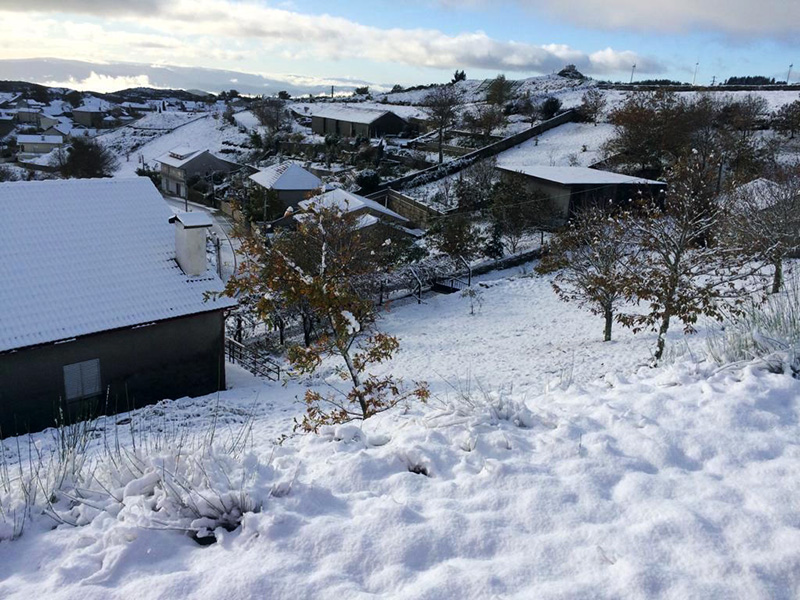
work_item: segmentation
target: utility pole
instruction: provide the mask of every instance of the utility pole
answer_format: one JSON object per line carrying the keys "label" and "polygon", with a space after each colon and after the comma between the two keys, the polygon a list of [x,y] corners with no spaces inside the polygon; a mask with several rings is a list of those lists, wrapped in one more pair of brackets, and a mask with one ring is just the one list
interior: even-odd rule
{"label": "utility pole", "polygon": [[331,98],[335,97],[334,96],[334,87],[332,84],[331,89]]}
{"label": "utility pole", "polygon": [[635,67],[636,69],[636,65],[635,62],[632,66],[632,68],[630,80],[630,84],[632,84],[633,79],[634,75]]}
{"label": "utility pole", "polygon": [[697,73],[699,65],[699,62],[696,62],[695,71],[694,69],[694,74],[692,82],[692,86],[695,86],[696,78]]}

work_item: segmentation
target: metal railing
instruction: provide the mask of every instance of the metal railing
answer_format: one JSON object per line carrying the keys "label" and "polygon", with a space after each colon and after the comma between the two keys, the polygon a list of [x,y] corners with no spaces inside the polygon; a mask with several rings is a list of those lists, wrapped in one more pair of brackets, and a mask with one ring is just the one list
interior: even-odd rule
{"label": "metal railing", "polygon": [[264,377],[277,382],[280,378],[280,368],[279,364],[270,358],[263,352],[257,349],[249,347],[231,338],[225,337],[225,348],[226,358],[231,362],[237,364],[255,375]]}

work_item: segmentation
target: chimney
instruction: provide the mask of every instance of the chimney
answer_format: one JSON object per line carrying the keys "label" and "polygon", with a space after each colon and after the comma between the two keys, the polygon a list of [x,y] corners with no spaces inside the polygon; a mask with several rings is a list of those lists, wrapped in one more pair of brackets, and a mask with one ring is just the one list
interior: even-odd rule
{"label": "chimney", "polygon": [[211,216],[204,212],[177,213],[168,220],[175,225],[175,236],[176,258],[179,265],[186,275],[191,276],[203,275],[207,269],[206,244],[206,229],[212,226]]}

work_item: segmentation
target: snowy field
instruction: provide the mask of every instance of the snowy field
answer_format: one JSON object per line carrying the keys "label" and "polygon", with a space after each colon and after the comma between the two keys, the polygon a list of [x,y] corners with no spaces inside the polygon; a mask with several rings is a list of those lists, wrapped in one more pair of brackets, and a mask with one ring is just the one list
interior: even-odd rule
{"label": "snowy field", "polygon": [[[131,426],[140,431],[184,431],[201,438],[215,419],[220,440],[253,416],[252,435],[246,454],[227,464],[227,475],[205,473],[215,487],[243,491],[261,507],[232,532],[217,530],[218,543],[204,547],[164,525],[170,506],[159,491],[157,465],[119,490],[104,510],[82,507],[83,526],[57,525],[45,516],[36,517],[18,540],[0,542],[0,597],[5,599],[256,598],[570,598],[773,598],[790,600],[800,594],[800,499],[797,494],[800,452],[800,382],[787,376],[770,374],[751,364],[721,368],[703,361],[703,332],[691,338],[672,333],[673,363],[655,370],[647,367],[655,336],[618,330],[612,343],[601,343],[602,320],[556,299],[546,278],[528,275],[531,265],[482,277],[482,303],[471,316],[468,298],[430,295],[423,305],[399,300],[381,321],[385,329],[401,338],[401,350],[383,370],[408,380],[427,380],[434,395],[429,403],[375,417],[364,424],[327,429],[317,436],[293,436],[276,446],[301,410],[295,399],[310,385],[323,391],[339,383],[329,362],[312,383],[264,383],[230,366],[229,390],[216,396],[163,402],[138,412]],[[7,464],[16,465],[17,440],[3,442]],[[42,452],[53,444],[47,432],[30,438]],[[247,485],[235,483],[242,469],[250,474]],[[20,439],[20,454],[27,456],[28,439]],[[107,434],[99,422],[95,446]]]}
{"label": "snowy field", "polygon": [[554,166],[589,166],[604,159],[602,147],[614,134],[615,126],[605,123],[596,125],[584,123],[566,123],[520,145],[506,151],[497,156],[498,167],[512,168],[535,164]]}

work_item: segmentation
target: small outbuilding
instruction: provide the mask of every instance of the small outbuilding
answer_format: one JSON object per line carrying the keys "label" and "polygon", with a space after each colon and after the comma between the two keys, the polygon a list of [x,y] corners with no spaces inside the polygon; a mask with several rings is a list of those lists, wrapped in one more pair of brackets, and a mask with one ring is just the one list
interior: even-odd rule
{"label": "small outbuilding", "polygon": [[21,152],[25,154],[46,154],[57,148],[60,148],[64,142],[64,138],[60,135],[46,135],[33,134],[29,135],[21,135],[17,136],[17,142],[21,149]]}
{"label": "small outbuilding", "polygon": [[585,167],[528,165],[522,167],[516,166],[512,168],[497,167],[502,176],[517,180],[523,183],[528,190],[541,192],[549,197],[552,216],[554,220],[563,222],[584,207],[611,200],[617,203],[626,201],[640,194],[655,196],[666,188],[666,183]]}
{"label": "small outbuilding", "polygon": [[357,227],[361,229],[371,228],[379,224],[393,225],[402,228],[409,225],[408,219],[375,201],[339,188],[336,188],[300,202],[298,207],[304,212],[314,212],[318,207],[325,208],[337,208],[344,213],[351,214],[358,217]]}
{"label": "small outbuilding", "polygon": [[207,213],[173,214],[149,178],[122,178],[0,183],[0,403],[0,426],[4,435],[33,431],[55,424],[59,412],[74,419],[86,414],[121,411],[167,398],[204,395],[225,388],[224,337],[225,310],[235,305],[233,299],[208,297],[208,292],[221,292],[223,284],[206,262],[206,229],[212,224]]}
{"label": "small outbuilding", "polygon": [[299,202],[308,198],[320,189],[323,181],[296,163],[288,161],[267,167],[249,176],[249,180],[264,191],[273,190],[277,193],[278,200],[282,203],[284,208],[297,208]]}

